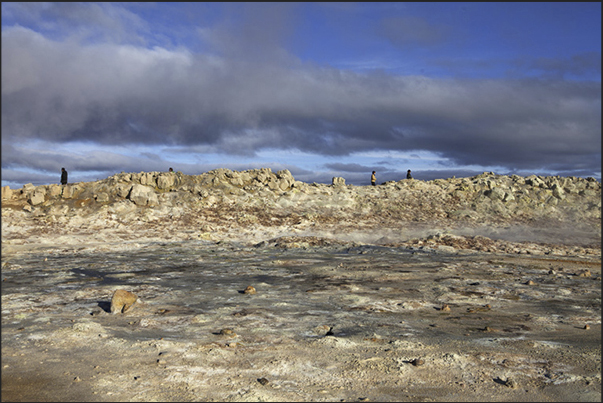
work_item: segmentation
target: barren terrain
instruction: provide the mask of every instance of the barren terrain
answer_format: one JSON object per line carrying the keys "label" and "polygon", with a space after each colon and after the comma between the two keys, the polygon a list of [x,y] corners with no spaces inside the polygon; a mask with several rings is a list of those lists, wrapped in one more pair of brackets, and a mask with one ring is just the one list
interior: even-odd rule
{"label": "barren terrain", "polygon": [[[369,187],[296,183],[288,172],[257,171],[241,173],[219,170],[195,178],[177,173],[173,182],[163,182],[164,175],[122,174],[103,182],[74,184],[68,192],[50,186],[2,192],[2,401],[601,401],[601,314],[600,183],[572,178],[512,178],[487,175],[436,182],[402,181]],[[126,313],[110,314],[111,295],[119,288],[135,293],[139,301]],[[148,187],[143,196],[135,192],[136,185]],[[244,292],[251,285],[256,293]]]}

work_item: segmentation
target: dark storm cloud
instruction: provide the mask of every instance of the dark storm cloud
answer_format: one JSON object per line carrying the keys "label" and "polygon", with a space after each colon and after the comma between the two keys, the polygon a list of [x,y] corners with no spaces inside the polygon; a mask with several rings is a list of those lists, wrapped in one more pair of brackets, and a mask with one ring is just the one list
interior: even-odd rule
{"label": "dark storm cloud", "polygon": [[373,166],[365,166],[360,164],[352,163],[344,164],[346,163],[329,163],[324,165],[325,167],[332,170],[347,173],[372,172],[372,170],[379,169],[379,167]]}
{"label": "dark storm cloud", "polygon": [[[91,7],[53,3],[35,10],[30,19],[54,20],[58,28],[49,27],[41,33],[20,25],[2,30],[2,138],[5,145],[33,139],[62,142],[83,141],[106,145],[169,145],[229,154],[250,155],[261,149],[292,149],[329,156],[341,156],[368,150],[430,151],[454,164],[500,166],[509,169],[600,169],[601,123],[601,83],[589,81],[565,81],[562,77],[510,79],[440,79],[417,76],[393,76],[382,73],[360,74],[301,62],[283,49],[294,21],[292,10],[297,6],[288,4],[234,7],[223,22],[200,30],[200,38],[213,52],[193,53],[182,47],[141,47],[139,33],[149,31],[148,25],[130,13],[116,6],[97,4]],[[448,32],[444,28],[413,17],[384,19],[381,33],[399,46],[439,44]],[[584,55],[568,60],[538,59],[532,69],[578,72],[596,68],[596,55]],[[147,169],[149,159],[115,161],[116,156],[99,157],[99,166],[87,169],[104,169],[102,164]],[[85,40],[72,36],[43,34],[74,23],[84,31]],[[36,164],[50,166],[52,157],[44,154]],[[106,31],[106,42],[93,41]],[[74,159],[73,164],[94,164]]]}
{"label": "dark storm cloud", "polygon": [[130,157],[117,153],[102,151],[94,151],[90,152],[85,155],[80,155],[73,153],[66,155],[64,153],[56,152],[51,149],[32,149],[31,147],[26,149],[8,144],[3,144],[2,151],[2,160],[3,168],[16,168],[26,166],[32,169],[43,171],[48,171],[48,167],[54,167],[69,166],[72,170],[91,171],[102,171],[113,172],[117,166],[122,170],[129,172],[140,170],[154,171],[166,165],[157,154],[147,154],[143,153],[137,157]]}

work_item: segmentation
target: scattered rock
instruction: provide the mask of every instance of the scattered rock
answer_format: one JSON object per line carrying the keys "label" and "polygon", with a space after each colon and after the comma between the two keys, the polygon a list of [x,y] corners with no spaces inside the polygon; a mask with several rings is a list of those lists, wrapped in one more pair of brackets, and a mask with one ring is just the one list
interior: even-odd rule
{"label": "scattered rock", "polygon": [[137,296],[131,292],[121,289],[117,289],[114,293],[112,297],[111,304],[111,313],[115,314],[118,313],[124,313],[130,309],[137,301]]}
{"label": "scattered rock", "polygon": [[258,382],[263,385],[266,385],[270,382],[265,378],[263,377],[258,379]]}
{"label": "scattered rock", "polygon": [[517,388],[518,386],[517,382],[512,379],[506,379],[508,380],[504,381],[504,385],[513,389]]}
{"label": "scattered rock", "polygon": [[236,334],[232,329],[228,328],[221,329],[219,333],[222,335],[233,337],[237,335]]}
{"label": "scattered rock", "polygon": [[419,358],[415,359],[414,358],[411,362],[412,365],[417,366],[421,366],[425,364],[425,361],[423,359]]}
{"label": "scattered rock", "polygon": [[314,328],[313,331],[315,334],[323,336],[330,332],[332,328],[333,327],[331,327],[327,325],[321,325]]}
{"label": "scattered rock", "polygon": [[256,294],[256,289],[252,286],[248,286],[243,292],[246,294]]}
{"label": "scattered rock", "polygon": [[440,309],[442,311],[446,312],[450,312],[451,310],[451,309],[448,304],[444,304]]}
{"label": "scattered rock", "polygon": [[587,323],[584,327],[585,330],[590,330],[590,325],[588,324]]}

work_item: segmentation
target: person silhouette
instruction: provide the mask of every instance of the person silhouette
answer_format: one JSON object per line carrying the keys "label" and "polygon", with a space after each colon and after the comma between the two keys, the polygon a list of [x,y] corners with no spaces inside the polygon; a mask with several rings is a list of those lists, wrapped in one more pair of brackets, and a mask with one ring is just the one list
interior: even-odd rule
{"label": "person silhouette", "polygon": [[68,181],[68,173],[65,169],[64,167],[62,168],[61,169],[61,183],[62,185],[66,185]]}

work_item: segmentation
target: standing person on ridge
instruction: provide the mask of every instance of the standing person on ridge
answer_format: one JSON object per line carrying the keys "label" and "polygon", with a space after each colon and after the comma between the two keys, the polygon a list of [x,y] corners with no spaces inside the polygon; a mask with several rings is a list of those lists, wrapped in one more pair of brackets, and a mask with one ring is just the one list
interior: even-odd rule
{"label": "standing person on ridge", "polygon": [[62,185],[66,185],[68,181],[68,172],[66,171],[64,167],[61,170],[61,183]]}
{"label": "standing person on ridge", "polygon": [[409,169],[407,172],[407,179],[413,179],[411,174],[411,170]]}
{"label": "standing person on ridge", "polygon": [[375,175],[376,171],[372,171],[371,180],[371,185],[374,186],[376,185],[376,177]]}

